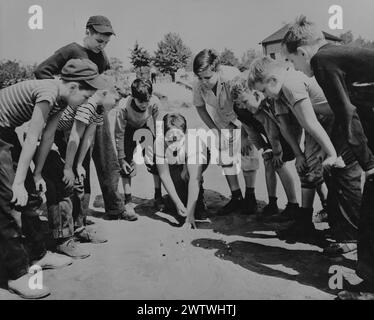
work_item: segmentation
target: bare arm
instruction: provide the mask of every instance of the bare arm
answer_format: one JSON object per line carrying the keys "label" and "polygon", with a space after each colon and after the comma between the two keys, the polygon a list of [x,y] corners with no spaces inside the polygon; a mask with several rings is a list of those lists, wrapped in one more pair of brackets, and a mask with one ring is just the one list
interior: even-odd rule
{"label": "bare arm", "polygon": [[200,184],[202,173],[202,165],[190,164],[188,164],[187,167],[189,175],[188,190],[187,213],[187,221],[193,224],[195,228],[194,221],[194,215],[200,189]]}
{"label": "bare arm", "polygon": [[178,211],[182,208],[185,210],[184,204],[181,200],[178,195],[171,177],[168,164],[157,164],[157,168],[159,173],[160,178],[167,192],[178,209]]}
{"label": "bare arm", "polygon": [[47,120],[50,109],[50,104],[44,101],[36,104],[33,112],[26,138],[24,142],[18,163],[14,181],[12,188],[13,194],[12,203],[13,201],[17,205],[23,206],[26,205],[28,199],[28,195],[26,190],[24,186],[24,182],[31,162],[36,151],[39,137]]}
{"label": "bare arm", "polygon": [[45,163],[45,161],[52,146],[54,141],[55,134],[58,124],[60,118],[62,113],[54,114],[48,121],[46,125],[42,135],[40,144],[36,151],[36,155],[34,159],[35,167],[34,176],[40,176]]}
{"label": "bare arm", "polygon": [[87,153],[92,144],[96,130],[96,125],[95,123],[91,123],[86,129],[84,133],[84,135],[81,144],[77,161],[77,166],[82,164]]}

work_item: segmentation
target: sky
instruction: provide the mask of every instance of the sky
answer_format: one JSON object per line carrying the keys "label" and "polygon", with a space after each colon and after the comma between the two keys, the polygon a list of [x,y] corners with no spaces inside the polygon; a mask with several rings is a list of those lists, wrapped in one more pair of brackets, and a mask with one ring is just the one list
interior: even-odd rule
{"label": "sky", "polygon": [[[167,32],[177,32],[184,42],[195,54],[205,48],[213,48],[219,51],[229,47],[239,58],[248,49],[262,50],[259,42],[280,28],[285,23],[293,21],[298,15],[303,14],[320,25],[324,31],[337,35],[351,29],[355,36],[359,35],[369,40],[374,40],[373,14],[374,10],[374,0],[368,0],[242,0],[99,0],[0,0],[0,58],[20,60],[28,63],[41,62],[59,48],[73,41],[81,41],[84,35],[86,21],[90,15],[106,15],[111,21],[116,34],[106,48],[107,56],[120,58],[128,67],[130,51],[136,41],[151,53],[155,51],[158,43]],[[30,5],[40,5],[43,10],[43,30],[30,30],[27,22],[31,16],[28,12]],[[328,10],[331,5],[340,5],[343,9],[343,30],[330,30],[328,24],[330,16]]]}

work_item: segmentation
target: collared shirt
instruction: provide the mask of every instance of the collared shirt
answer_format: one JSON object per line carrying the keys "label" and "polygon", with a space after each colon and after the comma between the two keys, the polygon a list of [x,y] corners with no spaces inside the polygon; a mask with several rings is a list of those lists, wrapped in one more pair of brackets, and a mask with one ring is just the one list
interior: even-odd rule
{"label": "collared shirt", "polygon": [[202,86],[201,81],[195,81],[193,88],[193,104],[197,107],[208,105],[214,109],[213,120],[219,129],[224,129],[229,127],[230,123],[239,128],[241,125],[233,109],[233,102],[231,96],[231,83],[234,78],[240,76],[240,72],[236,67],[221,66],[218,73],[217,94],[215,95],[212,90],[208,90]]}

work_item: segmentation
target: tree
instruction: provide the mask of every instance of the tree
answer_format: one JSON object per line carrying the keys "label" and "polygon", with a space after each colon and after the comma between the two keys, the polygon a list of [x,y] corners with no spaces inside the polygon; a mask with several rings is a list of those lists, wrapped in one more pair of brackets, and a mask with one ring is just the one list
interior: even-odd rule
{"label": "tree", "polygon": [[242,72],[249,69],[249,67],[253,60],[261,55],[258,51],[257,53],[254,49],[249,49],[242,55],[241,60],[238,66],[239,70]]}
{"label": "tree", "polygon": [[131,55],[130,58],[132,65],[136,68],[144,66],[149,66],[151,62],[151,58],[149,53],[144,48],[140,47],[137,41],[136,40],[134,47],[131,51]]}
{"label": "tree", "polygon": [[232,66],[236,66],[235,67],[239,65],[239,62],[234,53],[229,49],[225,48],[223,52],[221,53],[220,57],[220,61],[222,65]]}
{"label": "tree", "polygon": [[345,44],[354,47],[358,47],[369,48],[374,49],[374,41],[366,40],[360,36],[357,37],[359,38],[354,38],[352,31],[347,31],[347,32],[340,34],[340,36],[343,40],[343,44]]}
{"label": "tree", "polygon": [[36,68],[36,64],[32,65],[23,65],[17,61],[5,60],[0,62],[0,89],[14,84],[18,82],[34,78],[34,71]]}
{"label": "tree", "polygon": [[171,75],[173,81],[175,81],[175,74],[179,68],[183,68],[186,67],[192,55],[191,51],[183,42],[179,35],[175,33],[169,33],[165,35],[163,40],[158,43],[158,47],[155,52],[154,61],[154,65],[158,68],[161,73],[167,73]]}

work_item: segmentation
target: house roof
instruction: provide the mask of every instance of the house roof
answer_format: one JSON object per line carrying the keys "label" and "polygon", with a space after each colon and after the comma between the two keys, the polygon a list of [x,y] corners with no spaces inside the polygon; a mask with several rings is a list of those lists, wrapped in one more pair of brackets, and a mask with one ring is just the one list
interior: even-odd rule
{"label": "house roof", "polygon": [[[281,42],[283,38],[288,30],[290,26],[290,24],[287,24],[263,40],[260,44],[265,44],[275,42]],[[327,40],[336,41],[342,41],[342,39],[333,35],[323,31],[323,33],[325,37]]]}

